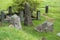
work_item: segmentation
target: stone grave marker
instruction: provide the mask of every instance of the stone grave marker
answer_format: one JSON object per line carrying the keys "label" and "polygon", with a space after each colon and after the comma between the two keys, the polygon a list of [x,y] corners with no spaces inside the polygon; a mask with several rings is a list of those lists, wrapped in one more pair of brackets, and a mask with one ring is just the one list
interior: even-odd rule
{"label": "stone grave marker", "polygon": [[1,22],[4,22],[5,17],[4,19],[5,15],[3,11],[1,11]]}
{"label": "stone grave marker", "polygon": [[25,14],[24,21],[24,25],[28,25],[26,26],[31,25],[29,26],[33,25],[32,22],[31,14],[30,7],[30,6],[26,1],[25,6]]}
{"label": "stone grave marker", "polygon": [[40,11],[38,9],[37,14],[37,15],[36,19],[39,20],[40,20]]}
{"label": "stone grave marker", "polygon": [[12,13],[12,8],[13,7],[9,6],[8,11],[9,15],[13,14]]}
{"label": "stone grave marker", "polygon": [[20,19],[22,23],[24,20],[24,15],[23,11],[20,11]]}
{"label": "stone grave marker", "polygon": [[35,28],[36,31],[41,32],[53,32],[53,23],[49,22],[45,22]]}
{"label": "stone grave marker", "polygon": [[45,13],[48,13],[49,7],[47,5],[45,8]]}
{"label": "stone grave marker", "polygon": [[20,17],[15,14],[11,17],[12,21],[11,19],[11,23],[15,28],[19,29],[22,29],[20,19]]}
{"label": "stone grave marker", "polygon": [[48,30],[48,31],[53,32],[54,27],[53,29],[53,23],[49,22],[47,22]]}

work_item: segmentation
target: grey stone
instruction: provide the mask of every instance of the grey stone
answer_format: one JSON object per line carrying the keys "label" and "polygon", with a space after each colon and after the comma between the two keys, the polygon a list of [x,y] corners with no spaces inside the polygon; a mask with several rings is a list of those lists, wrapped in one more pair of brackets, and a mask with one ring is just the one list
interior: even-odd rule
{"label": "grey stone", "polygon": [[23,14],[24,15],[23,11],[20,11],[20,19],[22,23],[24,20]]}
{"label": "grey stone", "polygon": [[49,22],[45,22],[35,28],[36,31],[41,32],[49,32],[47,31],[53,32],[53,23]]}
{"label": "grey stone", "polygon": [[15,14],[11,17],[12,21],[12,25],[16,28],[18,29],[22,29],[20,19],[20,17]]}
{"label": "grey stone", "polygon": [[5,17],[4,19],[5,15],[3,11],[1,11],[1,17],[0,15],[1,19],[1,22],[5,22],[4,21]]}
{"label": "grey stone", "polygon": [[18,29],[22,29],[20,19],[20,17],[15,14],[12,16],[7,16],[5,20],[9,22],[10,23],[9,27],[14,27]]}
{"label": "grey stone", "polygon": [[12,18],[11,20],[11,18],[12,17],[7,15],[5,21],[6,22],[11,23]]}
{"label": "grey stone", "polygon": [[28,25],[26,26],[31,25],[29,26],[33,25],[32,22],[31,13],[30,9],[30,5],[27,3],[25,3],[25,16],[24,21],[24,25]]}

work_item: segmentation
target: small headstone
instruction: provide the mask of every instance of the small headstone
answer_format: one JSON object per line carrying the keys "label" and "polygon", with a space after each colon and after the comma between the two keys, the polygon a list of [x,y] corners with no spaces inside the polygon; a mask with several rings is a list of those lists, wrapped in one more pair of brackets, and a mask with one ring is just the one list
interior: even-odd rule
{"label": "small headstone", "polygon": [[4,19],[5,15],[3,11],[1,11],[1,22],[4,22]]}
{"label": "small headstone", "polygon": [[31,14],[30,7],[30,6],[26,1],[25,6],[25,16],[24,21],[24,25],[28,25],[26,26],[31,25],[29,26],[33,25],[32,22]]}
{"label": "small headstone", "polygon": [[11,21],[13,26],[18,29],[22,29],[20,19],[20,17],[15,14],[11,17],[12,21]]}
{"label": "small headstone", "polygon": [[49,8],[48,10],[48,8],[50,7],[46,6],[45,9],[45,13],[48,13]]}
{"label": "small headstone", "polygon": [[49,22],[45,22],[43,23],[34,29],[37,30],[39,32],[49,32],[47,31],[53,32],[53,23]]}
{"label": "small headstone", "polygon": [[38,9],[37,14],[37,18],[35,19],[40,20],[40,11]]}
{"label": "small headstone", "polygon": [[24,20],[24,15],[23,11],[20,11],[20,19],[22,23]]}

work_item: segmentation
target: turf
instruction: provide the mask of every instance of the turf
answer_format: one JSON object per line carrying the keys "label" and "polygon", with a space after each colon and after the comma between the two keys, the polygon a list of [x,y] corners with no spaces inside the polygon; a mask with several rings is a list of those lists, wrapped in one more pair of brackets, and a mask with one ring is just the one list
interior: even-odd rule
{"label": "turf", "polygon": [[0,0],[0,10],[8,10],[8,7],[11,6],[12,2],[12,0]]}

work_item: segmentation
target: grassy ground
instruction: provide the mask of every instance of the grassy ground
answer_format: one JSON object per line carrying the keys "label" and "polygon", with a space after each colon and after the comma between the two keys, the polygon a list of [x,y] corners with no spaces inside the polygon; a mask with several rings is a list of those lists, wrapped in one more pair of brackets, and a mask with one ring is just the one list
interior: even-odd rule
{"label": "grassy ground", "polygon": [[9,6],[12,4],[12,0],[0,0],[0,10],[6,10],[8,7]]}
{"label": "grassy ground", "polygon": [[[40,10],[41,10],[41,14],[44,14],[45,13],[44,9],[45,11],[44,7],[46,7],[44,6],[48,4],[49,6],[49,10],[48,17],[54,18],[55,19],[54,26],[54,31],[52,32],[44,33],[40,33],[34,30],[34,28],[38,25],[40,25],[44,20],[45,22],[45,17],[41,16],[41,20],[33,20],[33,22],[34,26],[24,26],[22,22],[22,24],[23,30],[18,30],[14,28],[9,28],[7,23],[4,24],[3,27],[0,28],[0,40],[41,40],[42,37],[46,37],[47,39],[48,40],[60,40],[60,36],[59,38],[56,34],[59,32],[60,32],[60,13],[59,8],[60,10],[60,5],[59,4],[60,0],[50,0],[46,1],[48,0],[43,0],[40,7],[41,7]],[[4,7],[3,6],[3,8],[4,8]]]}

